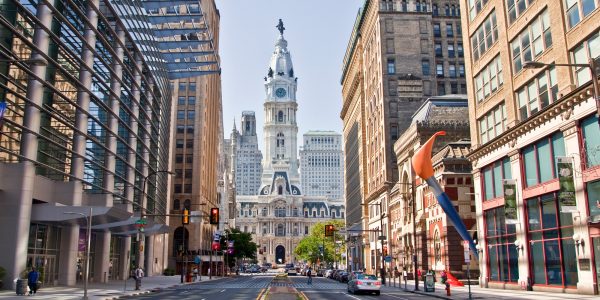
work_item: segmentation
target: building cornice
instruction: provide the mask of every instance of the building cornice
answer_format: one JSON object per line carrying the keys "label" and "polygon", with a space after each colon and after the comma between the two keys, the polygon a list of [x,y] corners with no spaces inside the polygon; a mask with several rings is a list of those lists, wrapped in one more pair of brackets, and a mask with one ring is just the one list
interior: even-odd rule
{"label": "building cornice", "polygon": [[506,145],[514,146],[518,138],[558,116],[562,115],[566,120],[572,113],[573,107],[593,97],[593,88],[591,84],[577,88],[557,101],[551,104],[545,109],[535,116],[524,121],[514,127],[507,130],[503,133],[482,146],[475,147],[467,157],[472,163],[497,149]]}

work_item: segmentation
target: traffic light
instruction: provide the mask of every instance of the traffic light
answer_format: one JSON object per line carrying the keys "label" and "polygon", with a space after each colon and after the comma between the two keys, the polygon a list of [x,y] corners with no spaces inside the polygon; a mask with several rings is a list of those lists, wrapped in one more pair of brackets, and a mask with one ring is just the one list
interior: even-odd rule
{"label": "traffic light", "polygon": [[190,210],[188,208],[184,208],[183,210],[182,217],[182,224],[185,225],[189,224],[189,222]]}
{"label": "traffic light", "polygon": [[219,224],[219,208],[211,208],[210,215],[210,224]]}
{"label": "traffic light", "polygon": [[325,228],[325,236],[328,237],[332,237],[334,234],[334,225],[326,225]]}

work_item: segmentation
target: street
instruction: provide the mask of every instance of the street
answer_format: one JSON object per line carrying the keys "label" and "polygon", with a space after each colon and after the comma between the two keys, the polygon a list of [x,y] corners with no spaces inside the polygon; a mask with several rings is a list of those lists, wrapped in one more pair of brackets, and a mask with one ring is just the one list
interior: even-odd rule
{"label": "street", "polygon": [[[187,299],[228,300],[256,299],[262,290],[268,287],[274,276],[269,275],[247,275],[231,278],[219,279],[205,282],[201,282],[170,288],[147,294],[129,297],[124,297],[124,299],[174,299],[183,300]],[[381,295],[367,294],[354,295],[347,292],[347,285],[330,279],[326,279],[319,277],[313,278],[313,285],[308,285],[306,276],[292,276],[291,279],[293,287],[302,292],[311,300],[330,299],[346,300],[357,299],[376,299],[415,300],[429,297],[421,295],[404,292],[397,289],[383,288]]]}

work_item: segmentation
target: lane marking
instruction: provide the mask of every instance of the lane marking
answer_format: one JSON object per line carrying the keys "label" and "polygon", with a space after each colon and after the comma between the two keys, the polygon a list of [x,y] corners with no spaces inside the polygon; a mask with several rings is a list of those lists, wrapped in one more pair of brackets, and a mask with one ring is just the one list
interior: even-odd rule
{"label": "lane marking", "polygon": [[227,290],[225,289],[224,289],[219,292],[221,293],[225,291]]}
{"label": "lane marking", "polygon": [[348,293],[341,293],[343,294],[354,299],[360,300],[362,298],[359,298],[355,296],[351,295]]}

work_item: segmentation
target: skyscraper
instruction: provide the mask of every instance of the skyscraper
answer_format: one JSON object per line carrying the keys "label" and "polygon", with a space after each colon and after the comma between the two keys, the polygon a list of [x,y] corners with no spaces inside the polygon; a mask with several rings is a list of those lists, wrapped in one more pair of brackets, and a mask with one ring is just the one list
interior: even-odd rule
{"label": "skyscraper", "polygon": [[300,153],[300,157],[301,163],[300,167],[302,187],[306,196],[323,196],[333,199],[343,199],[344,184],[343,171],[343,166],[344,158],[342,148],[342,139],[341,134],[330,131],[309,131],[302,136],[304,141]]}
{"label": "skyscraper", "polygon": [[254,111],[243,111],[241,121],[241,134],[237,129],[235,124],[230,138],[231,144],[231,150],[236,152],[231,154],[236,156],[234,157],[235,186],[237,195],[257,195],[261,184],[262,166],[261,162],[263,157],[258,145],[258,140],[256,132],[256,120]]}

